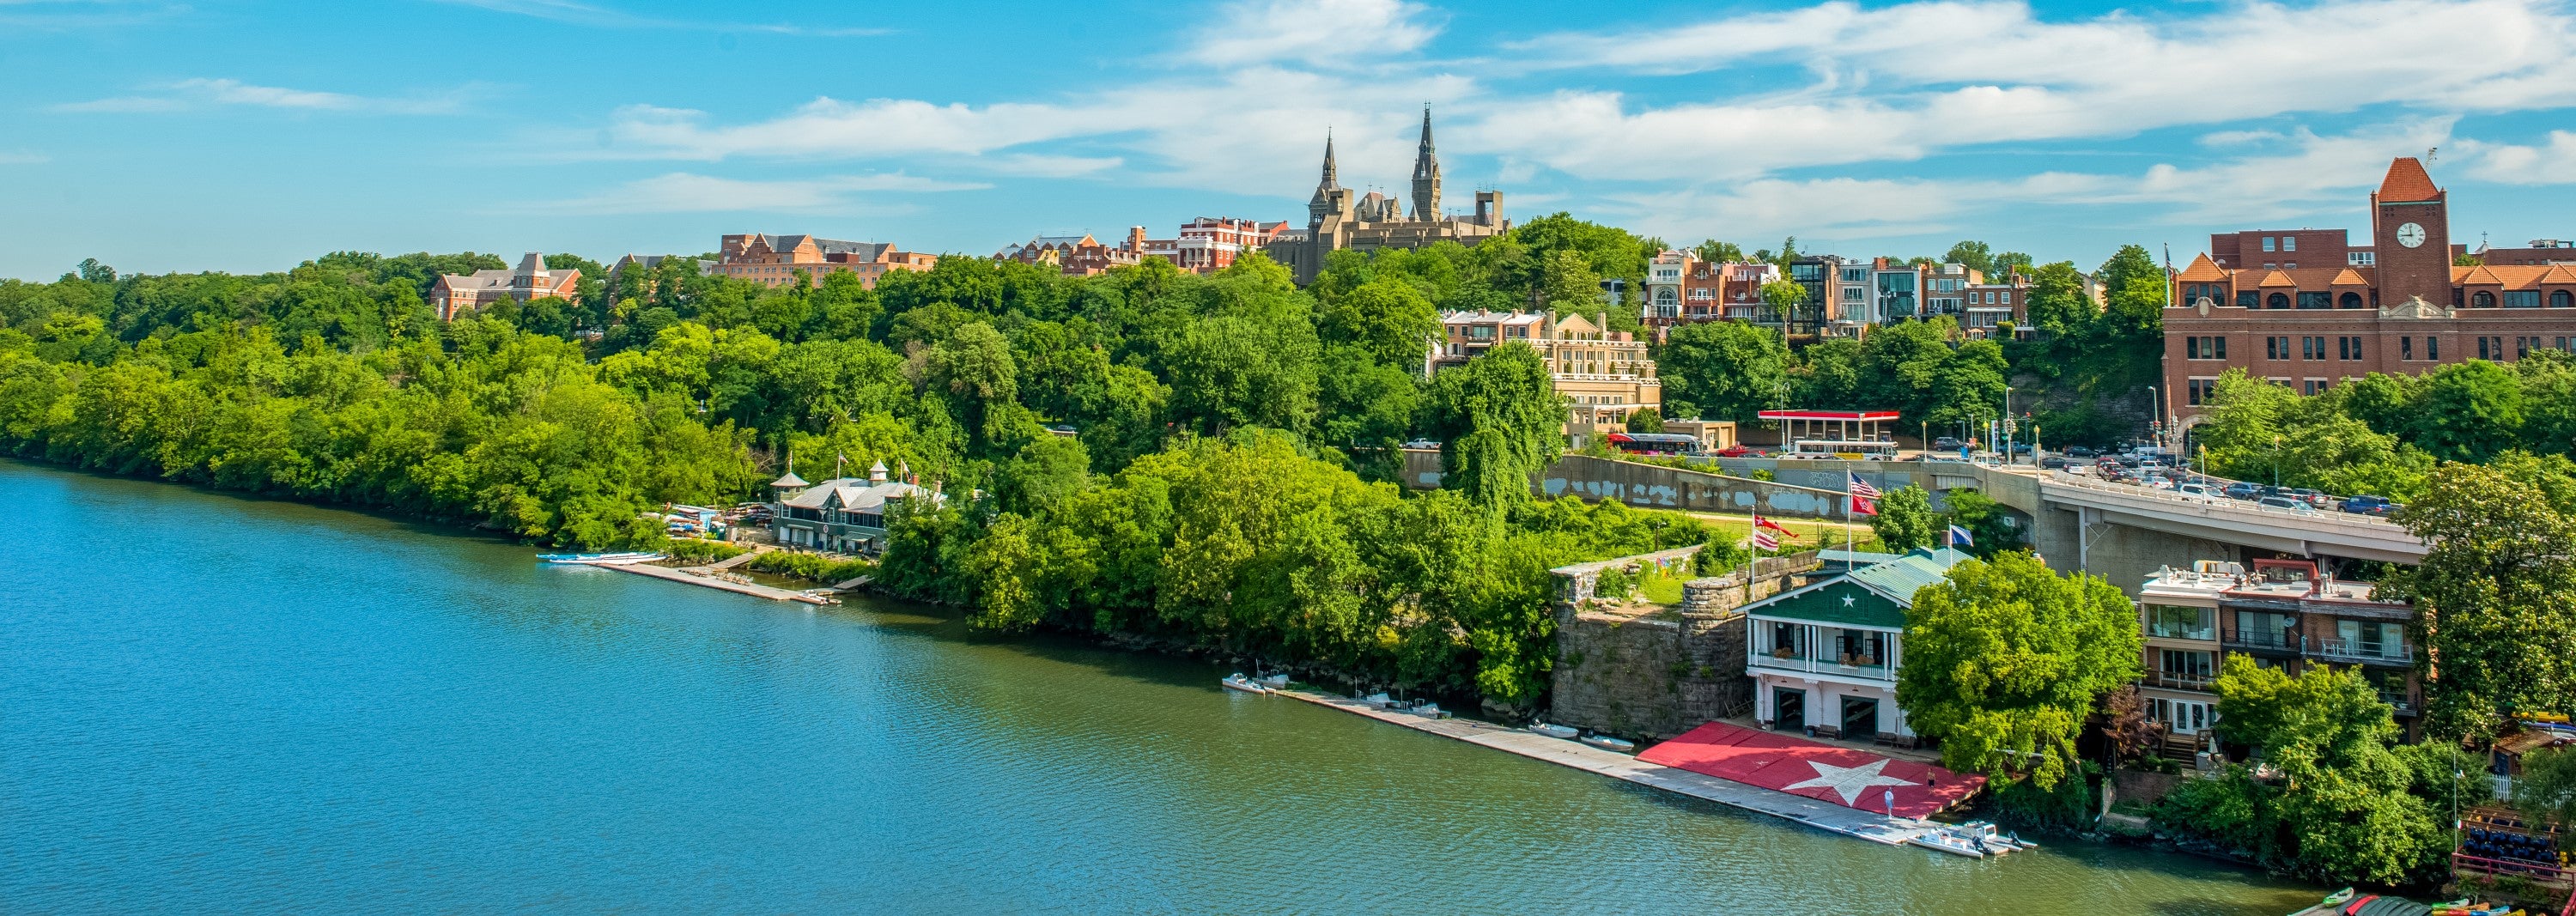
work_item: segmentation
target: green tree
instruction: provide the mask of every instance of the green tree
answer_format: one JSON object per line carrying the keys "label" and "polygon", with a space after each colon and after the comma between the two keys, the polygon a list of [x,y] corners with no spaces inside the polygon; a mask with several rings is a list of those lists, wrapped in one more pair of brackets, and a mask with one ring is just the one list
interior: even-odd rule
{"label": "green tree", "polygon": [[1753,421],[1758,411],[1771,407],[1780,397],[1790,352],[1777,330],[1739,322],[1698,322],[1672,328],[1657,355],[1657,368],[1667,392],[1697,405],[1702,416],[1744,422]]}
{"label": "green tree", "polygon": [[2439,458],[2484,463],[2509,446],[2519,435],[2524,418],[2520,379],[2510,370],[2482,359],[2444,366],[2426,376],[2419,385],[2410,412],[2411,421],[2402,429],[2409,440]]}
{"label": "green tree", "polygon": [[1889,551],[1902,553],[1939,544],[1944,523],[1931,506],[1928,492],[1917,486],[1908,485],[1884,493],[1877,504],[1879,514],[1869,520],[1874,533]]}
{"label": "green tree", "polygon": [[1629,432],[1640,433],[1659,433],[1664,431],[1664,423],[1660,410],[1655,407],[1647,407],[1630,414],[1626,419],[1624,425]]}
{"label": "green tree", "polygon": [[1782,279],[1763,283],[1758,292],[1770,315],[1777,316],[1777,321],[1786,321],[1807,303],[1807,291],[1805,287],[1790,280]]}
{"label": "green tree", "polygon": [[1992,557],[2002,553],[2019,549],[2025,542],[2022,528],[2011,519],[2008,508],[1979,491],[1971,489],[1956,489],[1945,494],[1948,510],[1944,518],[1948,524],[1964,528],[1969,532],[1972,542],[1965,550],[1980,557]]}
{"label": "green tree", "polygon": [[1393,276],[1369,281],[1345,294],[1328,298],[1318,317],[1318,334],[1326,345],[1342,344],[1356,347],[1383,364],[1420,370],[1433,337],[1441,331],[1440,318],[1431,300],[1410,282]]}
{"label": "green tree", "polygon": [[1555,461],[1563,449],[1562,425],[1568,412],[1564,401],[1555,391],[1543,360],[1526,343],[1510,342],[1489,349],[1461,366],[1441,371],[1434,377],[1425,403],[1424,432],[1442,441],[1444,488],[1458,490],[1474,502],[1492,508],[1504,508],[1528,498],[1531,477]]}
{"label": "green tree", "polygon": [[1703,261],[1714,263],[1742,263],[1746,261],[1746,255],[1742,248],[1734,243],[1708,239],[1693,248],[1695,256]]}
{"label": "green tree", "polygon": [[2256,747],[2263,761],[2280,774],[2277,781],[2235,783],[2246,804],[2220,811],[2226,822],[2161,816],[2169,830],[2220,837],[2278,869],[2322,880],[2400,884],[2430,875],[2449,840],[2434,820],[2427,800],[2410,793],[2419,781],[2413,764],[2390,749],[2399,732],[2388,706],[2378,699],[2376,688],[2357,671],[2312,666],[2295,679],[2243,656],[2228,656],[2211,688],[2219,696],[2218,725],[2223,739]]}
{"label": "green tree", "polygon": [[2510,712],[2576,712],[2576,655],[2564,649],[2576,632],[2576,538],[2576,469],[2563,457],[2540,458],[2514,453],[2489,466],[2445,464],[2433,473],[2427,493],[2402,509],[2396,519],[2429,545],[2424,561],[2387,577],[2377,591],[2385,597],[2412,601],[2419,614],[2409,633],[2426,651],[2417,654],[2429,686],[2424,722],[2428,733],[2452,738],[2493,735]]}
{"label": "green tree", "polygon": [[1942,262],[1962,265],[1992,279],[1996,274],[1996,264],[1990,248],[1986,242],[1971,240],[1963,240],[1951,247],[1942,257]]}
{"label": "green tree", "polygon": [[2561,824],[2576,824],[2576,748],[2541,748],[2522,754],[2522,773],[2514,779],[2512,801],[2515,806],[2533,819]]}
{"label": "green tree", "polygon": [[2027,781],[2048,790],[2077,770],[2076,738],[2099,697],[2138,677],[2141,643],[2134,606],[2115,585],[2090,576],[2061,576],[2028,554],[2009,553],[1987,562],[1965,561],[1952,568],[1946,581],[1918,589],[1909,610],[1896,697],[1916,730],[1941,741],[1944,764],[1954,770]]}

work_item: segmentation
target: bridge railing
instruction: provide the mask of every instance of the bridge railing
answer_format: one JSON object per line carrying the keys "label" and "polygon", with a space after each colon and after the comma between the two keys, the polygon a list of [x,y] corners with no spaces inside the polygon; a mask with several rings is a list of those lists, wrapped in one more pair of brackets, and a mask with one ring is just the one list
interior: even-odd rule
{"label": "bridge railing", "polygon": [[2265,506],[2248,501],[2191,497],[2151,488],[2114,484],[2052,470],[2043,480],[2046,485],[2077,488],[2129,498],[2154,501],[2179,506],[2187,506],[2227,511],[2260,513],[2272,517],[2359,527],[2378,533],[2406,533],[2403,527],[2376,517],[2321,510],[2296,510]]}

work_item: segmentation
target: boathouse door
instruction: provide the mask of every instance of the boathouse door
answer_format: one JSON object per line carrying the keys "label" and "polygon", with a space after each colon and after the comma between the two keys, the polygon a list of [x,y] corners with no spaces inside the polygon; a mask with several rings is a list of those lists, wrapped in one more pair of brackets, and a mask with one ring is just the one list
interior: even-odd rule
{"label": "boathouse door", "polygon": [[1845,696],[1841,699],[1840,722],[1841,733],[1845,738],[1866,739],[1874,737],[1878,731],[1877,726],[1879,702],[1876,698]]}
{"label": "boathouse door", "polygon": [[1804,708],[1805,691],[1774,687],[1774,728],[1783,731],[1802,731],[1806,724]]}

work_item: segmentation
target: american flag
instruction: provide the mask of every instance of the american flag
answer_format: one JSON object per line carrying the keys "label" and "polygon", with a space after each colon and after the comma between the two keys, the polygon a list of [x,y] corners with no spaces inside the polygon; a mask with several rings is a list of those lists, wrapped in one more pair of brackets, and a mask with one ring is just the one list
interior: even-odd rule
{"label": "american flag", "polygon": [[1882,494],[1875,487],[1858,477],[1856,473],[1847,471],[1848,481],[1848,492],[1853,496],[1870,499],[1878,499]]}

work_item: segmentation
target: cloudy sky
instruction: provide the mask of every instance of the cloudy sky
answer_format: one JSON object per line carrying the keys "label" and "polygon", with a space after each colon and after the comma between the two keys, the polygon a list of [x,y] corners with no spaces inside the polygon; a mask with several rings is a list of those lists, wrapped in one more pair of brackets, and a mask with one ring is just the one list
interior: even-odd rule
{"label": "cloudy sky", "polygon": [[124,0],[0,0],[0,276],[51,278],[87,256],[133,271],[277,269],[330,250],[704,252],[730,231],[801,232],[981,255],[1033,234],[1171,227],[1200,214],[1301,220],[1326,129],[1339,138],[1345,185],[1404,188],[1421,106],[1434,107],[1451,202],[1499,186],[1516,218],[1562,210],[1684,243],[1708,237],[1858,255],[1932,253],[1961,238],[2091,265],[2121,242],[2172,243],[2179,261],[2221,229],[2345,226],[2367,236],[2363,203],[2391,157],[2439,149],[2432,173],[2453,192],[2454,239],[2576,237],[2576,5],[2567,0],[2316,0],[2294,3],[1785,3],[1324,0],[1161,2],[716,4],[620,0],[381,0],[365,3]]}

